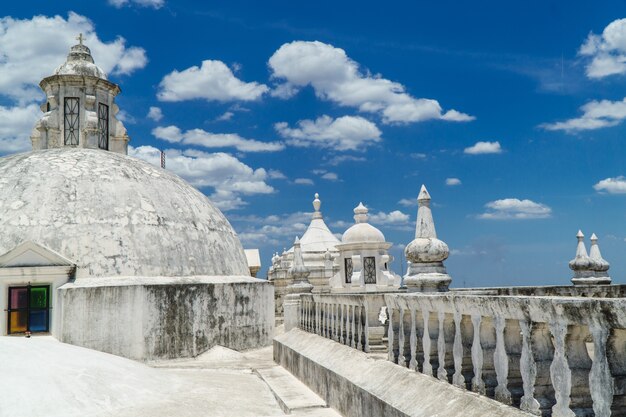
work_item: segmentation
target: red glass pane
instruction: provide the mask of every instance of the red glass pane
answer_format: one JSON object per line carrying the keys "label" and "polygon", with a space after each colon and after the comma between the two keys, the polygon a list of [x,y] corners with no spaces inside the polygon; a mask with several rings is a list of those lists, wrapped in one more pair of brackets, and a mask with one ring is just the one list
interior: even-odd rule
{"label": "red glass pane", "polygon": [[9,309],[28,308],[28,293],[27,288],[9,288],[10,294],[9,296],[10,300]]}
{"label": "red glass pane", "polygon": [[9,323],[9,334],[14,333],[23,333],[27,331],[27,323],[28,311],[17,311],[15,312],[10,312]]}

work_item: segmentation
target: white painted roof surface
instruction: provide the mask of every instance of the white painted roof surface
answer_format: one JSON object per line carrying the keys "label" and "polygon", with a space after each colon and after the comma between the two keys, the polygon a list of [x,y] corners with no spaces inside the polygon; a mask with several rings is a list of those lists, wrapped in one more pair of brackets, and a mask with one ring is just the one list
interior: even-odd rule
{"label": "white painted roof surface", "polygon": [[90,49],[84,45],[80,44],[71,47],[70,52],[65,63],[64,63],[55,70],[55,75],[72,75],[91,76],[103,79],[107,79],[107,77],[103,70],[96,65],[91,55]]}
{"label": "white painted roof surface", "polygon": [[56,252],[77,264],[77,277],[181,276],[208,275],[212,276],[249,275],[245,254],[238,237],[225,217],[203,194],[172,173],[134,158],[107,151],[77,148],[64,148],[31,152],[0,158],[0,255],[25,241],[32,241]]}
{"label": "white painted roof surface", "polygon": [[355,224],[345,231],[342,237],[342,243],[369,243],[373,242],[380,243],[385,243],[385,238],[383,234],[380,230],[368,223],[368,210],[361,202],[354,210],[354,214]]}

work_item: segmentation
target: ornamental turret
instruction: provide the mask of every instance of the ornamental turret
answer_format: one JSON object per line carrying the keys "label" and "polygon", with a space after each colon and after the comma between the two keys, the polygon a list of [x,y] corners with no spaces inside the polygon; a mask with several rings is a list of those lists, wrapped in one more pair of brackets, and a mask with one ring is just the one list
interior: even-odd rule
{"label": "ornamental turret", "polygon": [[437,238],[435,227],[430,206],[431,197],[423,184],[418,197],[418,210],[415,239],[406,246],[405,253],[408,263],[408,270],[403,282],[409,292],[421,291],[428,292],[440,292],[447,291],[452,278],[447,273],[443,261],[449,257],[449,249],[446,243]]}
{"label": "ornamental turret", "polygon": [[129,138],[123,123],[116,118],[119,109],[115,103],[115,98],[121,91],[118,85],[107,80],[106,73],[95,64],[89,48],[83,44],[84,39],[82,34],[78,37],[79,43],[71,47],[66,61],[56,69],[54,74],[43,79],[39,84],[46,96],[46,101],[41,107],[44,114],[36,123],[31,134],[31,139],[33,150],[67,147],[74,147],[101,149],[123,154],[127,154]]}
{"label": "ornamental turret", "polygon": [[569,262],[569,268],[575,273],[572,279],[573,285],[588,285],[611,284],[611,279],[608,274],[608,270],[610,266],[608,262],[602,258],[599,247],[597,243],[598,239],[594,232],[591,237],[591,248],[588,256],[584,241],[584,235],[580,229],[576,236],[578,242],[576,252],[575,258]]}

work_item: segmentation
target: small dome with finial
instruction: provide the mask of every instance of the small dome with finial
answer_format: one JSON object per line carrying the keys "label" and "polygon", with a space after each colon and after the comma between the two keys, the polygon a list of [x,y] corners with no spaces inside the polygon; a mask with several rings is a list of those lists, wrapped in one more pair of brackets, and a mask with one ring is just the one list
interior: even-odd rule
{"label": "small dome with finial", "polygon": [[95,64],[89,48],[83,44],[84,38],[82,33],[76,38],[79,40],[79,44],[72,46],[65,63],[64,63],[55,70],[55,75],[72,75],[91,76],[107,80],[105,72]]}
{"label": "small dome with finial", "polygon": [[584,241],[584,235],[580,229],[576,236],[577,240],[578,240],[575,258],[569,262],[569,268],[574,271],[585,271],[590,269],[592,262],[587,253]]}
{"label": "small dome with finial", "polygon": [[361,203],[354,209],[354,216],[355,224],[348,229],[342,236],[342,243],[373,242],[384,243],[385,239],[384,235],[380,230],[368,223],[368,209]]}

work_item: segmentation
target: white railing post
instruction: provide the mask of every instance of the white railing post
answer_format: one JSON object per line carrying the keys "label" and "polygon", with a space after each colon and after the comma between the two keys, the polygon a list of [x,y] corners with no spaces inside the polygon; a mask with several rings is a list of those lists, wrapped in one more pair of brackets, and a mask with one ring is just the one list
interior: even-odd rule
{"label": "white railing post", "polygon": [[462,338],[461,323],[462,317],[461,313],[455,310],[454,314],[455,330],[455,334],[453,348],[453,354],[455,370],[453,377],[453,384],[461,388],[466,388],[465,383],[465,379],[462,373],[462,364],[464,352],[463,353]]}
{"label": "white railing post", "polygon": [[424,356],[423,369],[423,373],[430,376],[433,376],[433,370],[430,361],[431,344],[431,340],[429,330],[429,319],[430,313],[428,310],[422,309],[423,323],[424,324],[423,328],[422,343]]}
{"label": "white railing post", "polygon": [[566,348],[565,343],[567,332],[567,323],[560,321],[554,321],[549,324],[550,331],[553,337],[554,347],[554,355],[550,370],[551,380],[555,393],[556,403],[552,408],[552,417],[575,417],[574,412],[570,409],[571,379],[571,371],[568,364],[565,350]]}
{"label": "white railing post", "polygon": [[444,331],[445,313],[442,311],[438,311],[438,337],[437,344],[438,356],[438,360],[439,364],[437,372],[437,378],[444,381],[448,382],[447,376],[447,372],[445,368],[445,348],[446,348]]}
{"label": "white railing post", "polygon": [[521,399],[520,406],[520,410],[536,415],[541,415],[540,404],[534,397],[535,385],[537,374],[537,366],[534,357],[532,347],[532,323],[526,320],[519,320],[522,336],[522,348],[520,360],[520,372],[522,377],[524,394]]}
{"label": "white railing post", "polygon": [[605,324],[594,321],[590,328],[593,339],[594,347],[591,370],[589,376],[589,383],[593,405],[593,409],[596,417],[607,417],[611,415],[611,406],[613,401],[614,389],[614,382],[610,370],[607,357],[607,343],[609,330]]}
{"label": "white railing post", "polygon": [[485,384],[482,378],[483,354],[480,337],[480,328],[482,320],[482,315],[472,315],[473,333],[473,341],[471,351],[472,360],[474,373],[474,377],[472,379],[472,391],[485,395],[486,391]]}
{"label": "white railing post", "polygon": [[505,404],[510,405],[512,404],[511,394],[507,387],[508,383],[508,374],[509,370],[508,357],[505,345],[504,333],[506,322],[504,317],[500,316],[495,316],[496,342],[496,346],[494,354],[494,365],[498,384],[495,389],[495,399]]}

